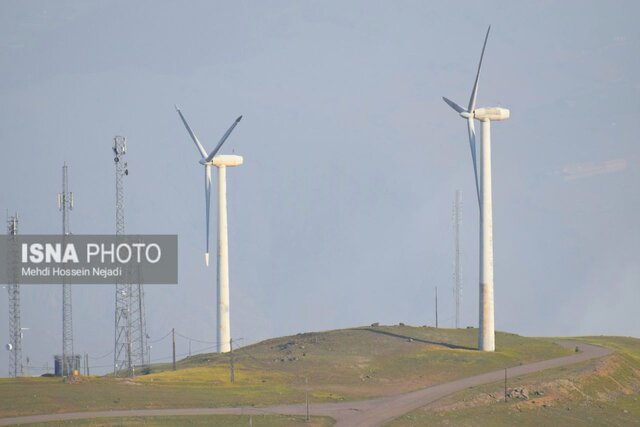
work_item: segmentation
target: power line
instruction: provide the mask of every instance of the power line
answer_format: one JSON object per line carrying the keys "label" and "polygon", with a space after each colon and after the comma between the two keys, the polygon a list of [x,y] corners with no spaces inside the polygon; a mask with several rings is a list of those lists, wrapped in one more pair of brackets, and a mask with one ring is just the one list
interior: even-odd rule
{"label": "power line", "polygon": [[113,354],[114,351],[112,350],[107,353],[101,356],[94,357],[90,356],[89,357],[90,359],[97,360],[104,358],[112,354]]}
{"label": "power line", "polygon": [[163,340],[169,336],[172,332],[170,329],[164,336],[158,339],[150,341],[147,342],[149,343],[156,343]]}
{"label": "power line", "polygon": [[174,333],[179,336],[188,340],[201,343],[208,344],[217,344],[220,342],[216,341],[211,341],[196,339],[182,334],[177,331]]}

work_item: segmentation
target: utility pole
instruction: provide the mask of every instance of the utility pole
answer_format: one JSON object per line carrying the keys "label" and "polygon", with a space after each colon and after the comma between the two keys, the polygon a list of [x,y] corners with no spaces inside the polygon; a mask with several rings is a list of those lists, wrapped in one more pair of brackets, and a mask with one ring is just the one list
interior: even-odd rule
{"label": "utility pole", "polygon": [[7,230],[9,247],[7,253],[7,265],[9,269],[9,277],[7,289],[8,293],[9,311],[9,342],[7,347],[10,352],[9,359],[9,376],[14,377],[18,377],[23,375],[22,359],[22,335],[20,305],[20,287],[18,281],[18,266],[19,254],[16,240],[18,232],[18,217],[16,213],[14,216],[7,218]]}
{"label": "utility pole", "polygon": [[235,378],[234,360],[233,347],[233,341],[231,337],[230,339],[230,382],[234,384]]}
{"label": "utility pole", "polygon": [[[66,283],[63,278],[62,288],[63,294],[63,319],[62,356],[62,376],[72,375],[76,367],[75,362],[73,343],[72,301],[72,289],[70,284]],[[69,224],[69,211],[73,210],[74,204],[73,193],[68,192],[68,168],[65,161],[62,170],[62,192],[58,194],[58,207],[62,214],[62,229],[63,243],[70,233]]]}
{"label": "utility pole", "polygon": [[176,329],[172,328],[172,348],[173,358],[172,356],[173,364],[173,369],[175,372],[176,368],[176,364],[175,339],[175,330]]}
{"label": "utility pole", "polygon": [[505,404],[507,401],[507,368],[505,368],[504,385],[504,396]]}
{"label": "utility pole", "polygon": [[437,285],[435,288],[435,306],[436,328],[438,328],[438,300]]}
{"label": "utility pole", "polygon": [[309,408],[308,389],[308,377],[305,377],[305,398],[306,412],[306,416],[305,421],[308,422],[310,421]]}

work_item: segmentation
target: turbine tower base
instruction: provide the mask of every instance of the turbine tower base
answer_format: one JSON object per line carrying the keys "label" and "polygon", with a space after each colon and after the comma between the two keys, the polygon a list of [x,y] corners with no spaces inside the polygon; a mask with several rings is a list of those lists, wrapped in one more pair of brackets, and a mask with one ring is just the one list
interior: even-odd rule
{"label": "turbine tower base", "polygon": [[478,348],[480,351],[495,352],[495,339],[494,316],[493,284],[480,284],[480,320]]}

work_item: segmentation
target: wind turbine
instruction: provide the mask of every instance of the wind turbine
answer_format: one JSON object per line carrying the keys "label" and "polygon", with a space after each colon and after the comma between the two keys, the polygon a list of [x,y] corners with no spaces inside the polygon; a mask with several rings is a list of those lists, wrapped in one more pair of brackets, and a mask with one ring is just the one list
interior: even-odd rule
{"label": "wind turbine", "polygon": [[[491,149],[490,130],[492,121],[508,120],[510,114],[509,110],[497,107],[487,108],[475,108],[479,77],[485,49],[491,27],[489,26],[485,38],[474,84],[468,106],[466,109],[445,97],[442,99],[463,118],[467,120],[467,125],[480,213],[480,290],[479,313],[479,341],[478,346],[480,351],[495,351],[494,301],[493,290],[493,241],[492,208],[491,159]],[[480,178],[478,174],[474,120],[479,120],[482,125],[482,137],[480,151]]]}
{"label": "wind turbine", "polygon": [[177,111],[185,127],[196,146],[202,157],[199,163],[205,166],[205,194],[206,216],[206,240],[205,263],[209,266],[209,240],[211,173],[211,167],[215,165],[218,169],[218,206],[219,212],[218,216],[217,295],[218,303],[217,318],[218,322],[217,341],[217,352],[229,352],[231,343],[229,305],[228,243],[227,220],[226,173],[226,168],[243,165],[243,157],[236,155],[217,155],[219,150],[242,118],[242,116],[238,117],[222,137],[214,149],[208,154],[187,122],[179,108],[175,106]]}

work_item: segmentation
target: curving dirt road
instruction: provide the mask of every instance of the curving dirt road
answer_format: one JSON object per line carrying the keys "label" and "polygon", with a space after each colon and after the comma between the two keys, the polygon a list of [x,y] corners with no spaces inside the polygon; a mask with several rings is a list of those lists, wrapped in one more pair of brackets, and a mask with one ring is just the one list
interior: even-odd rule
{"label": "curving dirt road", "polygon": [[[504,370],[499,370],[429,387],[412,392],[362,401],[314,404],[310,408],[310,415],[328,416],[336,420],[335,427],[370,427],[382,425],[409,412],[424,406],[450,394],[472,387],[499,381],[504,378]],[[160,409],[125,410],[52,414],[5,418],[0,419],[0,426],[90,418],[146,416],[178,416],[230,414],[259,415],[267,413],[297,415],[303,415],[307,412],[304,404],[294,404],[292,405],[281,405],[262,408],[248,407],[215,408]],[[576,346],[582,351],[573,355],[518,366],[508,369],[508,376],[513,377],[602,357],[612,353],[612,350],[587,344],[568,341],[563,341],[561,345],[572,348]]]}

